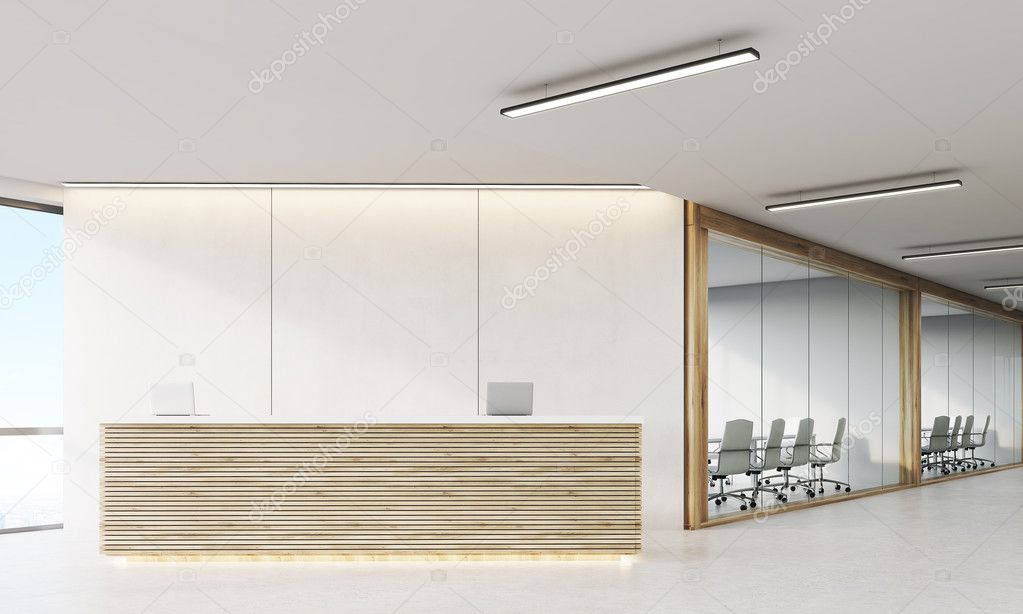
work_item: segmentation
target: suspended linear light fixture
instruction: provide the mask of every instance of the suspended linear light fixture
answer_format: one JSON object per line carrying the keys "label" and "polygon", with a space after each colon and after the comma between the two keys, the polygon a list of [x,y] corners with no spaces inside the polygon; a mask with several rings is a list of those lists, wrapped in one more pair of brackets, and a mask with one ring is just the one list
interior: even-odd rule
{"label": "suspended linear light fixture", "polygon": [[773,212],[828,205],[883,198],[925,192],[957,188],[961,188],[963,184],[961,180],[951,180],[904,187],[887,189],[814,199],[767,206],[765,210]]}
{"label": "suspended linear light fixture", "polygon": [[760,59],[760,53],[751,47],[745,49],[650,72],[533,101],[501,109],[501,114],[511,118],[519,117],[583,102],[628,91],[755,61]]}
{"label": "suspended linear light fixture", "polygon": [[945,258],[962,256],[1023,251],[1023,245],[1008,245],[1006,246],[999,246],[982,248],[915,254],[902,256],[902,259],[908,261]]}
{"label": "suspended linear light fixture", "polygon": [[992,285],[988,285],[983,288],[986,290],[1002,290],[1019,288],[1023,288],[1023,282],[1018,282],[1014,283],[1008,283]]}

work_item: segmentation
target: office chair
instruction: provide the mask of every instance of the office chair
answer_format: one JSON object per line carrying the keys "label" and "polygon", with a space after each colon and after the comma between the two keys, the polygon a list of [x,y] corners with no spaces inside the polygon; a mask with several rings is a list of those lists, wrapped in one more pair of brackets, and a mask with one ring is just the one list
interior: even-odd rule
{"label": "office chair", "polygon": [[958,458],[957,451],[962,447],[959,441],[963,419],[961,415],[955,418],[953,426],[949,434],[948,441],[948,449],[943,455],[950,473],[956,471],[958,462]]}
{"label": "office chair", "polygon": [[[966,415],[963,425],[963,429],[961,434],[957,440],[953,440],[953,450],[954,466],[960,469],[961,472],[965,472],[967,468],[973,469],[977,469],[977,464],[970,459],[966,457],[965,448],[972,434],[974,423],[974,415]],[[961,449],[963,452],[963,457],[959,459],[958,453]]]}
{"label": "office chair", "polygon": [[792,445],[783,449],[789,451],[787,456],[783,454],[778,470],[782,473],[764,479],[765,483],[770,484],[770,480],[776,477],[784,478],[779,490],[784,491],[787,487],[792,493],[797,489],[797,485],[803,488],[809,497],[813,498],[816,494],[810,487],[803,485],[798,480],[794,485],[790,480],[790,472],[793,468],[806,466],[810,458],[811,440],[813,436],[814,420],[810,418],[800,420],[796,436]]}
{"label": "office chair", "polygon": [[[851,492],[851,485],[845,482],[824,478],[824,469],[827,465],[837,463],[841,458],[842,445],[845,434],[847,419],[843,417],[838,420],[835,437],[832,444],[814,444],[810,460],[811,478],[802,482],[808,483],[811,489],[817,486],[817,494],[825,493],[824,483],[834,484],[836,490],[840,490],[844,487],[846,492]],[[819,449],[831,447],[827,454],[822,454]]]}
{"label": "office chair", "polygon": [[750,474],[753,478],[755,486],[751,488],[751,497],[755,502],[763,491],[773,492],[777,499],[783,502],[787,501],[787,497],[782,490],[767,486],[761,478],[762,474],[767,471],[777,470],[781,464],[782,441],[784,437],[785,423],[784,419],[775,419],[772,423],[763,453],[762,458],[757,455],[755,462],[751,463]]}
{"label": "office chair", "polygon": [[921,446],[921,456],[928,460],[922,463],[921,472],[930,469],[939,468],[943,474],[947,475],[951,472],[946,466],[944,454],[949,448],[948,428],[949,416],[936,416],[927,442]]}
{"label": "office chair", "polygon": [[749,474],[751,466],[751,454],[753,431],[753,421],[739,419],[726,422],[724,432],[718,453],[716,465],[708,468],[712,484],[717,482],[719,489],[717,493],[709,493],[707,499],[713,499],[716,505],[720,506],[726,499],[731,498],[739,501],[741,510],[745,510],[749,507],[756,507],[756,502],[739,490],[724,492],[725,480],[734,475]]}
{"label": "office chair", "polygon": [[979,447],[983,447],[986,443],[986,437],[992,416],[988,415],[985,420],[983,428],[979,435],[980,439],[978,443],[975,433],[969,432],[972,429],[967,429],[963,436],[963,444],[964,450],[970,452],[970,461],[977,466],[984,467],[985,463],[989,463],[991,467],[995,467],[995,461],[988,459],[975,457],[975,450]]}

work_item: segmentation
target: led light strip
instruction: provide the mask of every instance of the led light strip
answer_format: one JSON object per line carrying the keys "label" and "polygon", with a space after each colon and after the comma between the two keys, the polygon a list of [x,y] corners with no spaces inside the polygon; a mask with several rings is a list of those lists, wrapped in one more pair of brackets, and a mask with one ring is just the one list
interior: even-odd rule
{"label": "led light strip", "polygon": [[353,189],[474,189],[569,190],[648,190],[652,188],[639,184],[445,184],[439,183],[431,184],[337,183],[207,183],[185,182],[88,182],[66,181],[61,183],[62,187],[77,188],[204,188],[211,189],[226,188],[239,189],[254,188]]}
{"label": "led light strip", "polygon": [[1019,282],[1015,283],[1010,283],[994,285],[989,285],[984,287],[985,290],[999,290],[1019,288],[1023,288],[1023,282]]}
{"label": "led light strip", "polygon": [[1023,251],[1023,245],[1010,245],[1006,246],[999,246],[993,247],[972,249],[916,254],[902,256],[902,260],[911,261],[973,255],[1019,251]]}
{"label": "led light strip", "polygon": [[767,206],[765,210],[773,212],[852,202],[940,190],[956,188],[960,188],[964,185],[961,180],[947,181],[873,191],[839,196],[814,199]]}
{"label": "led light strip", "polygon": [[759,52],[753,47],[716,56],[602,84],[501,109],[501,114],[511,118],[515,118],[583,102],[628,91],[755,61],[760,59]]}

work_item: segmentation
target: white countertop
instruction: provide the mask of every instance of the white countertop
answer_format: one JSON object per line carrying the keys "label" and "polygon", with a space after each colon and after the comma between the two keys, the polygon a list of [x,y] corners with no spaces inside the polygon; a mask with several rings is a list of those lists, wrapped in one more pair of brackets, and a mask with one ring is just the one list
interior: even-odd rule
{"label": "white countertop", "polygon": [[196,415],[192,416],[148,416],[143,419],[137,417],[118,423],[107,422],[103,424],[279,424],[355,424],[364,422],[370,424],[643,424],[643,418],[639,416],[625,416],[609,415],[605,416],[587,415],[552,416],[548,415],[518,416],[475,416],[401,417],[372,417],[362,421],[355,419],[333,419],[326,417],[309,418],[282,416],[254,416],[250,418],[226,420],[213,415]]}

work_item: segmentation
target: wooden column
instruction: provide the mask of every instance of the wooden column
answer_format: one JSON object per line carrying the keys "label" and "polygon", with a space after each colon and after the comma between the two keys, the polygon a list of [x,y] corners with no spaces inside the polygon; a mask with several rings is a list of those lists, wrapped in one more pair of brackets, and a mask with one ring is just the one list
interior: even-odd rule
{"label": "wooden column", "polygon": [[708,383],[707,361],[708,355],[708,308],[707,265],[708,231],[701,226],[700,218],[701,207],[686,200],[684,283],[685,336],[684,347],[685,380],[684,437],[685,454],[684,477],[685,484],[684,525],[686,529],[698,529],[707,521],[707,402],[706,398]]}
{"label": "wooden column", "polygon": [[914,290],[903,290],[900,294],[900,374],[901,390],[900,483],[904,485],[920,484],[921,479],[921,367],[920,363],[921,343],[921,292]]}

